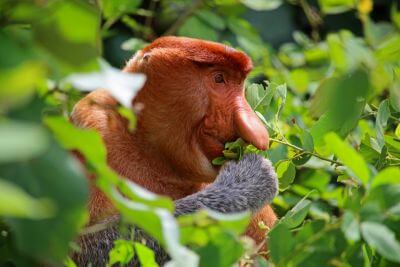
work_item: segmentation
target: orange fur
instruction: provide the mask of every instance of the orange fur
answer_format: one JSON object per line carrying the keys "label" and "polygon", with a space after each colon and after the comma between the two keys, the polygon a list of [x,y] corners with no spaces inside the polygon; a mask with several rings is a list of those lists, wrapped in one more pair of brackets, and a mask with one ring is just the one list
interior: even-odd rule
{"label": "orange fur", "polygon": [[[197,192],[213,181],[219,170],[211,164],[211,160],[222,153],[224,143],[241,137],[261,149],[266,149],[268,145],[268,133],[246,101],[244,95],[244,79],[253,66],[246,54],[221,44],[188,38],[166,37],[156,40],[133,57],[124,68],[124,72],[140,72],[146,74],[147,78],[145,86],[133,100],[133,104],[141,103],[145,107],[138,115],[137,129],[132,133],[127,130],[127,122],[115,111],[116,101],[104,90],[98,90],[89,94],[77,104],[71,117],[73,122],[79,126],[93,128],[99,131],[105,141],[109,165],[121,175],[158,194],[167,195],[175,200]],[[93,189],[90,204],[91,222],[115,212],[103,195],[98,190]],[[271,208],[267,206],[255,216],[248,232],[258,243],[264,239],[264,233],[256,228],[257,220],[263,220],[267,226],[272,226],[276,218]],[[214,82],[215,73],[223,73],[225,80],[224,84]]]}

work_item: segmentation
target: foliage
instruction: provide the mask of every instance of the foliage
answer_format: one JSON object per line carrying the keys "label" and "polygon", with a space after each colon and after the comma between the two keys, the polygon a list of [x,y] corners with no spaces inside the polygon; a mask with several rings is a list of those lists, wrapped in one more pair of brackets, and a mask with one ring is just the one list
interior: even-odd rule
{"label": "foliage", "polygon": [[[170,266],[228,266],[234,263],[283,266],[393,266],[400,263],[400,15],[396,2],[364,0],[275,0],[271,1],[253,0],[173,0],[28,1],[0,0],[0,196],[0,265],[33,266],[43,263],[75,265],[67,255],[70,250],[80,250],[72,243],[78,234],[86,231],[88,189],[84,171],[69,151],[78,149],[85,157],[88,170],[98,175],[97,185],[112,201],[122,215],[124,225],[133,224],[144,229],[161,243],[171,257]],[[241,140],[227,145],[223,157],[213,161],[218,164],[251,151],[262,154],[273,162],[279,176],[280,192],[272,204],[281,218],[267,236],[269,251],[258,252],[248,239],[240,236],[248,222],[248,214],[227,215],[204,211],[176,219],[172,216],[173,202],[169,199],[155,195],[120,177],[106,165],[104,144],[94,131],[77,129],[67,121],[74,103],[83,96],[79,90],[90,90],[101,86],[111,91],[123,106],[118,110],[135,124],[129,101],[144,82],[144,77],[119,72],[98,59],[103,57],[119,67],[136,51],[160,34],[178,34],[228,43],[245,51],[252,57],[255,66],[247,82],[246,98],[269,130],[271,143],[269,151],[256,151],[254,147],[246,147]],[[109,265],[116,263],[123,265],[136,254],[143,266],[156,266],[153,253],[143,244],[120,239],[110,253]],[[276,18],[267,30],[277,35],[285,30],[293,36],[286,43],[269,41],[268,32],[255,26],[272,16]],[[296,31],[279,15],[296,12],[303,27]],[[131,95],[120,95],[128,84]],[[269,254],[268,263],[261,255]],[[341,29],[328,26],[340,24]],[[350,23],[341,23],[350,17]]]}

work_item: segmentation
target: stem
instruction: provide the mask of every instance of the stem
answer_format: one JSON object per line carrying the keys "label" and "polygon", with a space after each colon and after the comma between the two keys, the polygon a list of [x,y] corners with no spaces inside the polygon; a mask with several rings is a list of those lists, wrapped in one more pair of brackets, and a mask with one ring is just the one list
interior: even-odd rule
{"label": "stem", "polygon": [[148,10],[151,11],[151,16],[146,17],[145,22],[145,27],[151,28],[154,16],[155,16],[155,10],[157,2],[159,2],[159,0],[152,0],[149,5],[149,6]]}
{"label": "stem", "polygon": [[319,33],[318,32],[318,28],[322,21],[320,17],[310,6],[307,1],[308,0],[300,0],[300,5],[302,8],[306,16],[306,17],[310,24],[312,28],[312,37],[314,41],[319,41],[320,39]]}
{"label": "stem", "polygon": [[170,35],[174,35],[178,29],[182,26],[187,19],[202,5],[203,1],[204,0],[195,0],[191,6],[179,17],[178,18],[170,27],[170,28],[165,31],[163,35],[166,36]]}
{"label": "stem", "polygon": [[286,141],[272,138],[269,139],[274,142],[283,144],[301,152],[302,153],[311,155],[325,161],[332,162],[330,163],[335,164],[339,166],[340,166],[344,165],[341,162],[324,157],[316,153],[309,151],[303,149]]}

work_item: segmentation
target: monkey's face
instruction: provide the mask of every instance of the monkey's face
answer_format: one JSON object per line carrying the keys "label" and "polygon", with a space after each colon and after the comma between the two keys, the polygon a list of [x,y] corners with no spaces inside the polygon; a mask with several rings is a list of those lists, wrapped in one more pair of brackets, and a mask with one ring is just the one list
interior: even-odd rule
{"label": "monkey's face", "polygon": [[198,130],[198,139],[204,154],[210,161],[215,158],[222,155],[222,151],[226,142],[233,141],[240,137],[249,143],[262,150],[267,149],[269,140],[268,133],[264,126],[255,113],[249,105],[244,96],[244,83],[245,75],[237,71],[227,68],[217,66],[213,66],[204,70],[204,89],[208,98],[207,108]]}
{"label": "monkey's face", "polygon": [[142,142],[158,151],[174,170],[187,180],[202,182],[211,182],[216,177],[217,169],[211,162],[214,158],[221,155],[225,143],[240,137],[262,150],[266,149],[268,145],[268,134],[262,123],[251,109],[244,96],[244,79],[252,67],[251,59],[242,52],[221,44],[188,38],[176,37],[165,37],[156,40],[136,55],[128,64],[124,71],[145,73],[147,77],[146,84],[136,97],[134,102],[144,104],[144,108],[138,118],[137,136],[141,136]]}

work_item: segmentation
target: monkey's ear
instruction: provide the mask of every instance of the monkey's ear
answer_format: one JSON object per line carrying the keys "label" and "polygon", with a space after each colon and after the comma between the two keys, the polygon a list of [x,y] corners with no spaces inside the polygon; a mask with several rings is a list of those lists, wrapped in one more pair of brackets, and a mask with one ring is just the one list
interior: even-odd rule
{"label": "monkey's ear", "polygon": [[141,50],[140,50],[136,52],[136,53],[127,63],[124,69],[124,71],[133,72],[137,70],[141,64],[147,62],[149,59],[151,55],[151,52],[144,52]]}
{"label": "monkey's ear", "polygon": [[147,62],[151,55],[151,53],[149,52],[145,52],[147,53],[144,53],[141,60],[145,62]]}

